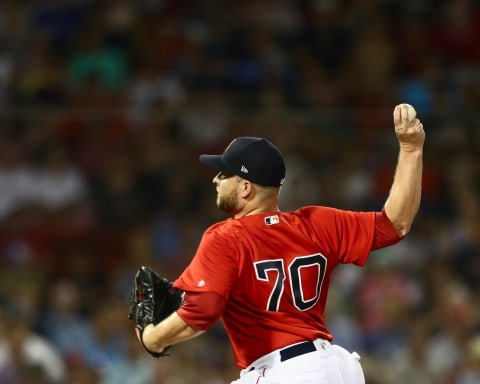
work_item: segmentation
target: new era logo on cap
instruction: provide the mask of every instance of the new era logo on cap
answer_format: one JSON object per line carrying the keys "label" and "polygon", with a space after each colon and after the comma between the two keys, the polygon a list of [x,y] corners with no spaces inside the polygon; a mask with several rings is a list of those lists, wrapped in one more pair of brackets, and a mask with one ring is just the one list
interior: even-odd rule
{"label": "new era logo on cap", "polygon": [[222,155],[201,155],[199,159],[205,165],[217,171],[235,174],[245,179],[264,186],[281,186],[284,180],[286,169],[283,157],[277,147],[267,140],[263,138],[251,137],[238,137],[229,144]]}

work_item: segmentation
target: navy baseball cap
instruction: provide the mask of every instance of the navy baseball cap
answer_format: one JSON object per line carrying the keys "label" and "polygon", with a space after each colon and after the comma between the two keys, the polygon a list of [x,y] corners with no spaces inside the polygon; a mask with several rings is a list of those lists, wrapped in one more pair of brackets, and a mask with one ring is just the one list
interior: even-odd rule
{"label": "navy baseball cap", "polygon": [[199,157],[200,162],[210,168],[220,172],[231,173],[239,176],[254,183],[265,186],[281,186],[285,179],[286,168],[283,157],[278,148],[265,138],[249,137],[238,137],[229,144],[222,155],[210,155],[204,154]]}

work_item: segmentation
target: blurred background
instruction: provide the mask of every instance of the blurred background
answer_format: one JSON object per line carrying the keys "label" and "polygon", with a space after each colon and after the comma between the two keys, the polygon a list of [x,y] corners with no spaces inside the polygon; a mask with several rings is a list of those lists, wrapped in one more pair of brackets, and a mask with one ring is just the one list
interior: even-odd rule
{"label": "blurred background", "polygon": [[366,267],[339,267],[330,290],[327,320],[336,342],[361,354],[368,384],[480,384],[480,1],[412,0],[273,0],[229,2],[217,0],[182,1],[178,0],[97,1],[87,0],[5,0],[0,3],[0,384],[66,383],[109,384],[222,384],[237,378],[230,348],[220,323],[195,340],[174,347],[170,358],[154,360],[141,349],[127,318],[129,292],[136,266],[146,263],[173,281],[192,258],[204,228],[227,217],[216,208],[212,173],[197,162],[199,153],[220,153],[235,135],[265,136],[277,144],[287,158],[287,180],[280,199],[282,211],[313,203],[355,210],[381,210],[391,183],[398,150],[392,122],[393,107],[403,101],[415,106],[427,132],[422,206],[409,236],[398,245],[373,253]]}

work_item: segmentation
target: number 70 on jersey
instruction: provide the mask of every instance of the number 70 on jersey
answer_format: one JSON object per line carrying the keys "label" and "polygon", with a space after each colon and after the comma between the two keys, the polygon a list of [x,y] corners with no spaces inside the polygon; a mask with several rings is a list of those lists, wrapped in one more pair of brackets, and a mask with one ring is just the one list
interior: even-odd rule
{"label": "number 70 on jersey", "polygon": [[[257,280],[273,284],[266,307],[267,311],[278,311],[285,289],[286,281],[288,281],[290,287],[294,305],[300,311],[306,311],[313,307],[318,301],[321,295],[322,284],[326,274],[327,260],[322,254],[314,254],[312,255],[295,257],[285,269],[285,261],[281,259],[262,260],[254,263],[254,267]],[[311,292],[311,287],[315,287],[314,296],[306,297],[305,292],[307,287]]]}

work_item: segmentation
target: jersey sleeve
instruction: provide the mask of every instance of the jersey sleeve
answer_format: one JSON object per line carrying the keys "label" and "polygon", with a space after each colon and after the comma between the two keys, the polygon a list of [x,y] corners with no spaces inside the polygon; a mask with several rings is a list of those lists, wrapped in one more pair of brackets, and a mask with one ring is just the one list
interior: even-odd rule
{"label": "jersey sleeve", "polygon": [[185,299],[181,306],[177,311],[177,314],[190,326],[199,330],[207,330],[215,323],[225,310],[226,305],[226,301],[223,296],[213,292],[189,292],[185,294]]}
{"label": "jersey sleeve", "polygon": [[375,235],[374,242],[372,246],[372,250],[376,250],[382,248],[395,244],[404,238],[399,236],[395,229],[393,224],[387,216],[384,209],[380,212],[376,212],[375,229]]}
{"label": "jersey sleeve", "polygon": [[229,231],[228,227],[221,225],[216,225],[207,230],[204,234],[201,240],[196,253],[189,265],[174,283],[174,286],[187,292],[211,292],[216,293],[222,296],[227,300],[229,296],[232,286],[236,280],[238,272],[238,252],[234,238],[236,233]]}

